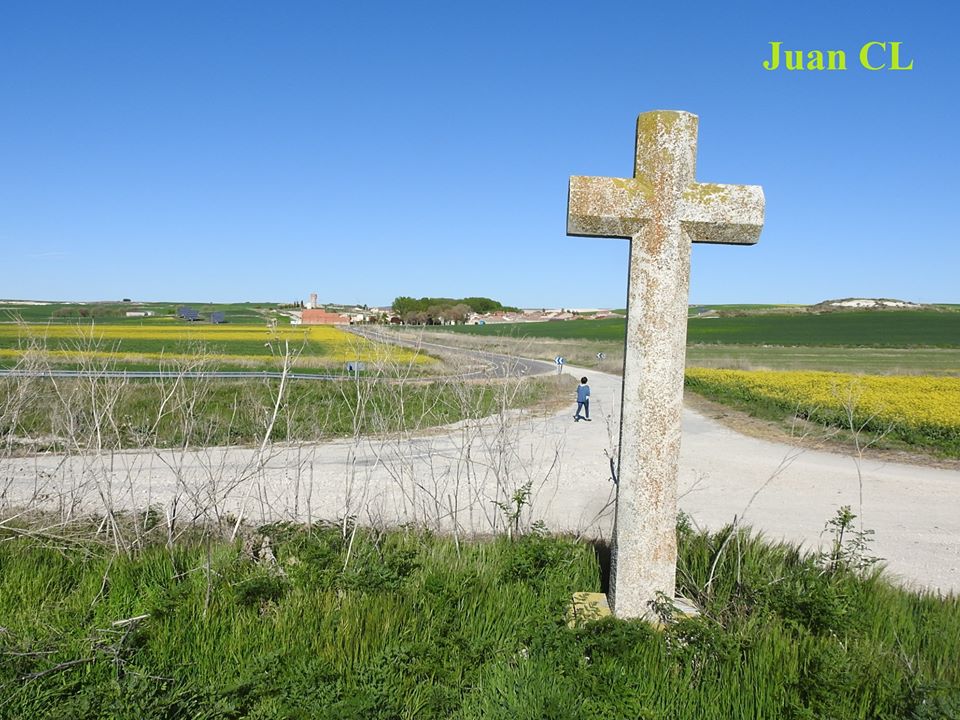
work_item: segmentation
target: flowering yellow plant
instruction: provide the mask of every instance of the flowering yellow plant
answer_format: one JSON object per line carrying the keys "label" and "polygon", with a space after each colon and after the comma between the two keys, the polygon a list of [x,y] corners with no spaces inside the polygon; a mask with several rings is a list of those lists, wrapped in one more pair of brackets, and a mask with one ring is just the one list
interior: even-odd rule
{"label": "flowering yellow plant", "polygon": [[54,324],[0,325],[0,357],[18,357],[23,354],[25,341],[34,340],[53,360],[74,361],[82,358],[114,359],[120,362],[145,362],[199,358],[228,363],[268,362],[274,354],[285,352],[287,345],[298,355],[295,365],[300,367],[330,365],[357,359],[371,363],[379,362],[424,364],[431,362],[431,358],[408,349],[376,343],[331,326],[280,326],[271,329],[263,325],[192,325],[159,320],[159,324]]}
{"label": "flowering yellow plant", "polygon": [[751,402],[762,401],[815,420],[844,427],[854,426],[877,430],[890,430],[905,440],[940,445],[956,445],[960,451],[960,378],[898,375],[882,376],[810,371],[750,371],[691,368],[686,371],[686,386],[710,396]]}

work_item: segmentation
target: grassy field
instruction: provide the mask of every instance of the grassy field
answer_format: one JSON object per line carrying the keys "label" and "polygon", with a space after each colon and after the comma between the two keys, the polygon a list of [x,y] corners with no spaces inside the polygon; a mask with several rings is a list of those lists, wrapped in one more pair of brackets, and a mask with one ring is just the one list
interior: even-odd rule
{"label": "grassy field", "polygon": [[76,365],[83,362],[102,363],[109,362],[118,366],[203,363],[212,367],[242,366],[253,369],[274,369],[288,346],[295,355],[294,368],[342,368],[346,362],[359,359],[369,364],[430,365],[434,362],[424,354],[401,348],[374,343],[331,326],[281,326],[272,330],[263,325],[244,324],[211,325],[187,323],[171,319],[153,319],[144,323],[86,322],[63,324],[0,324],[0,368],[13,366],[31,349],[41,354],[46,363]]}
{"label": "grassy field", "polygon": [[[23,303],[4,301],[0,306],[0,322],[19,321],[37,323],[72,323],[84,318],[121,323],[137,324],[173,318],[179,306],[188,306],[197,310],[203,318],[208,318],[212,312],[223,312],[227,321],[237,323],[263,322],[270,317],[278,317],[275,303],[216,303],[194,302],[130,302],[71,303],[57,302]],[[154,318],[128,318],[124,316],[127,311],[150,311],[154,313]]]}
{"label": "grassy field", "polygon": [[876,374],[916,374],[960,376],[960,348],[919,348],[825,347],[810,346],[796,347],[733,345],[688,345],[686,353],[687,367],[722,368],[748,370],[755,369],[816,370]]}
{"label": "grassy field", "polygon": [[[729,306],[714,306],[728,311],[749,310],[753,315],[688,320],[688,366],[700,367],[840,370],[880,373],[960,374],[960,313],[950,309],[917,311],[860,311],[856,312],[763,314],[765,306]],[[121,358],[125,366],[148,367],[161,361],[186,362],[202,353],[209,364],[272,370],[277,349],[287,339],[298,352],[298,369],[342,367],[345,361],[356,359],[359,345],[362,360],[371,361],[373,345],[325,328],[281,325],[272,333],[265,324],[193,325],[164,316],[144,320],[66,321],[52,324],[0,325],[0,367],[12,365],[20,355],[27,336],[43,339],[50,362],[74,368],[79,347],[100,352],[90,357],[100,360]],[[597,320],[430,328],[431,333],[463,338],[459,342],[488,348],[492,342],[505,351],[550,359],[561,354],[572,364],[616,372],[622,364],[625,323],[619,318]],[[407,351],[377,349],[377,353],[390,355],[391,361],[408,362]],[[236,306],[238,311],[263,312],[247,306]],[[601,352],[607,356],[603,361],[595,357]]]}
{"label": "grassy field", "polygon": [[692,344],[720,343],[725,344],[816,346],[907,347],[960,347],[960,313],[931,311],[905,311],[890,311],[835,312],[818,314],[763,315],[693,320],[688,323],[688,342]]}
{"label": "grassy field", "polygon": [[[960,312],[926,310],[920,311],[898,310],[821,313],[759,314],[736,317],[692,318],[688,321],[688,344],[811,346],[886,347],[895,348],[918,347],[960,348]],[[622,344],[625,334],[625,322],[617,318],[596,320],[576,320],[560,322],[525,323],[445,327],[445,331],[489,336],[498,335],[538,338],[569,339],[573,338]]]}
{"label": "grassy field", "polygon": [[[66,451],[90,447],[115,450],[157,447],[199,447],[254,444],[262,440],[275,403],[279,380],[188,380],[178,383],[172,381],[66,380],[0,378],[0,438],[31,451]],[[289,380],[270,438],[274,442],[313,441],[335,437],[403,431],[413,432],[466,419],[486,417],[501,408],[529,407],[569,399],[570,387],[551,378],[536,378],[518,382],[415,382],[402,385],[384,380],[325,382],[306,380]]]}
{"label": "grassy field", "polygon": [[[195,540],[170,548],[157,545],[127,556],[85,541],[59,542],[0,530],[0,655],[0,718],[41,720],[306,719],[580,720],[632,718],[709,720],[791,718],[951,718],[960,711],[960,600],[917,595],[893,588],[874,573],[859,577],[843,547],[820,559],[742,535],[728,543],[729,530],[711,536],[680,528],[678,589],[705,609],[701,618],[680,621],[659,633],[643,622],[608,618],[568,627],[566,612],[573,591],[601,591],[600,548],[535,533],[511,541],[461,542],[412,531],[342,533],[340,528],[271,526],[245,543]],[[270,535],[275,562],[260,551],[263,534]]]}
{"label": "grassy field", "polygon": [[595,320],[574,320],[550,322],[516,323],[502,323],[486,325],[471,325],[447,326],[429,329],[438,331],[481,336],[502,336],[563,339],[572,338],[593,340],[622,341],[625,335],[625,322],[617,317]]}
{"label": "grassy field", "polygon": [[780,312],[789,313],[801,311],[807,306],[791,304],[709,304],[703,305],[690,306],[690,316],[697,316],[701,310],[723,313],[735,313],[764,314],[770,312]]}
{"label": "grassy field", "polygon": [[[951,306],[938,306],[940,310],[846,311],[817,314],[801,312],[785,306],[723,305],[711,309],[749,313],[742,316],[688,319],[687,366],[740,369],[829,370],[883,374],[960,375],[960,312]],[[494,345],[505,351],[547,359],[562,355],[573,365],[618,373],[622,367],[625,323],[619,318],[559,322],[450,327],[442,329],[449,339],[456,332],[456,343],[479,347]]]}
{"label": "grassy field", "polygon": [[[810,346],[796,347],[710,344],[706,345],[688,345],[686,351],[687,366],[749,370],[755,369],[810,370],[857,372],[876,374],[912,374],[960,376],[960,348],[909,348],[827,347]],[[564,339],[443,333],[439,332],[422,333],[415,329],[408,329],[409,334],[435,342],[548,360],[562,355],[570,365],[618,374],[622,372],[624,346],[622,339],[607,341],[570,338]],[[596,357],[602,351],[604,359]]]}

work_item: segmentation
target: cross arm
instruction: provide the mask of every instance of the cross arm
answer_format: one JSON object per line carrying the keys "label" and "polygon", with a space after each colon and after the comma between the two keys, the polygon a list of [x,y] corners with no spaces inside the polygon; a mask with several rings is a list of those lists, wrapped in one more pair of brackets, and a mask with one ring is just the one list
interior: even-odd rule
{"label": "cross arm", "polygon": [[764,222],[765,201],[762,188],[758,186],[694,183],[687,187],[682,194],[681,223],[692,242],[724,244],[754,244],[758,241]]}
{"label": "cross arm", "polygon": [[638,233],[642,225],[652,217],[652,187],[642,179],[625,179],[598,177],[571,176],[569,184],[567,230],[568,235],[612,237],[632,237]]}

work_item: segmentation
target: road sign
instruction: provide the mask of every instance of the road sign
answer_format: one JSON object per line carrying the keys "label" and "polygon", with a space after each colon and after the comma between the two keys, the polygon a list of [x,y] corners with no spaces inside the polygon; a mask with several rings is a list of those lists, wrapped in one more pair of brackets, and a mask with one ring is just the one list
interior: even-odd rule
{"label": "road sign", "polygon": [[557,356],[555,359],[555,363],[558,365],[562,365],[565,363],[565,359],[561,356]]}
{"label": "road sign", "polygon": [[606,357],[605,353],[602,352],[598,352],[596,356],[598,360],[604,360]]}

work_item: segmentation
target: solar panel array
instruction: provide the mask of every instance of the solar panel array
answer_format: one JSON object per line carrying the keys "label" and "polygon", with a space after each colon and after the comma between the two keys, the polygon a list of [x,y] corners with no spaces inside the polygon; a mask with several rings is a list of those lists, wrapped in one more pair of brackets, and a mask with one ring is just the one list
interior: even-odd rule
{"label": "solar panel array", "polygon": [[211,323],[216,324],[220,324],[226,322],[225,317],[225,313],[221,311],[211,313],[209,318]]}
{"label": "solar panel array", "polygon": [[177,309],[177,316],[188,321],[195,321],[199,320],[199,313],[194,308],[187,306],[182,306]]}

